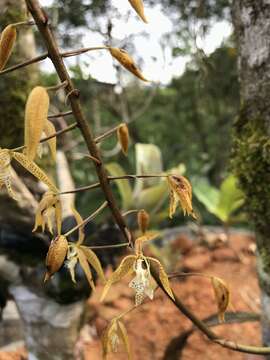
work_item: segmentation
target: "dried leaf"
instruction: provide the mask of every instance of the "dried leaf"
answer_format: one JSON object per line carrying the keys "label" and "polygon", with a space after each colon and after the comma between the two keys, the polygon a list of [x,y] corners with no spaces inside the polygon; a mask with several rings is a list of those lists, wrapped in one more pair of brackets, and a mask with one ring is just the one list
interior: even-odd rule
{"label": "dried leaf", "polygon": [[0,71],[3,70],[11,54],[14,47],[16,41],[17,35],[16,27],[11,24],[5,28],[1,34],[0,41]]}
{"label": "dried leaf", "polygon": [[104,284],[106,283],[106,279],[100,262],[96,254],[88,247],[84,246],[80,246],[80,248],[84,253],[89,263],[95,270],[98,275]]}
{"label": "dried leaf", "polygon": [[216,301],[218,308],[218,313],[220,323],[225,321],[225,313],[229,305],[230,301],[230,292],[227,284],[221,279],[217,277],[212,277],[211,280],[214,291]]}
{"label": "dried leaf", "polygon": [[55,273],[60,269],[64,262],[68,249],[68,243],[66,237],[62,235],[59,235],[61,236],[57,236],[53,241],[52,239],[46,258],[46,264],[47,272],[46,272],[44,281],[46,281]]}
{"label": "dried leaf", "polygon": [[[46,135],[46,137],[49,137],[55,134],[56,131],[54,126],[53,123],[46,119],[44,128],[44,132]],[[51,152],[52,158],[55,162],[56,158],[56,137],[52,137],[51,139],[47,140],[47,142],[49,146]]]}
{"label": "dried leaf", "polygon": [[143,21],[146,23],[148,22],[145,16],[144,12],[144,8],[143,1],[141,0],[129,0],[129,1],[131,5]]}
{"label": "dried leaf", "polygon": [[126,124],[120,124],[117,130],[117,135],[119,143],[121,146],[122,151],[126,156],[128,152],[129,140],[129,132],[128,128]]}
{"label": "dried leaf", "polygon": [[47,118],[48,114],[49,104],[49,97],[47,91],[44,87],[36,86],[31,92],[27,100],[25,111],[25,124],[24,128],[25,134],[25,140],[24,138],[26,148],[25,150],[25,154],[29,160],[33,161],[36,156],[38,147],[41,137],[43,131],[45,127],[46,122],[48,122]]}
{"label": "dried leaf", "polygon": [[132,358],[131,350],[129,340],[127,331],[125,325],[119,320],[117,323],[118,327],[118,331],[120,338],[121,338],[128,356],[128,360],[131,360]]}
{"label": "dried leaf", "polygon": [[[81,216],[77,210],[72,205],[71,209],[74,216],[78,225],[82,223],[83,221],[82,217]],[[78,230],[79,236],[77,243],[79,245],[83,243],[85,237],[84,228],[82,225]]]}
{"label": "dried leaf", "polygon": [[158,265],[159,269],[159,278],[164,288],[168,294],[173,300],[174,298],[174,296],[172,290],[170,286],[170,283],[167,275],[161,263],[156,259],[151,257],[147,257],[147,259],[153,262]]}
{"label": "dried leaf", "polygon": [[[170,204],[170,215],[171,217],[174,213],[176,208],[177,202],[175,198],[176,196],[179,201],[183,210],[184,214],[192,215],[195,219],[197,217],[193,211],[192,202],[192,188],[189,182],[185,177],[181,176],[172,175],[167,177],[170,188],[170,197],[171,195]],[[174,194],[171,193],[173,192]]]}
{"label": "dried leaf", "polygon": [[137,215],[137,220],[139,228],[143,234],[145,233],[149,225],[150,217],[148,213],[143,209],[139,211]]}
{"label": "dried leaf", "polygon": [[116,48],[110,47],[112,48],[109,48],[111,55],[122,65],[129,71],[139,78],[140,79],[147,82],[149,80],[145,79],[145,78],[141,72],[135,64],[133,59],[132,58],[126,51],[122,49]]}
{"label": "dried leaf", "polygon": [[12,152],[12,157],[18,162],[27,170],[38,179],[47,185],[52,192],[57,193],[58,193],[58,189],[56,187],[53,182],[39,166],[32,161],[29,160],[24,154],[17,152]]}
{"label": "dried leaf", "polygon": [[90,267],[88,263],[87,259],[84,253],[80,248],[81,247],[77,247],[76,250],[77,250],[78,258],[80,264],[82,268],[91,287],[93,291],[95,290],[95,286],[90,268]]}
{"label": "dried leaf", "polygon": [[133,270],[133,265],[136,260],[136,256],[132,255],[128,255],[130,256],[127,256],[123,259],[118,267],[113,273],[110,278],[107,282],[103,290],[103,292],[101,297],[101,301],[103,301],[107,294],[110,288],[114,283],[119,281],[131,271],[129,270]]}

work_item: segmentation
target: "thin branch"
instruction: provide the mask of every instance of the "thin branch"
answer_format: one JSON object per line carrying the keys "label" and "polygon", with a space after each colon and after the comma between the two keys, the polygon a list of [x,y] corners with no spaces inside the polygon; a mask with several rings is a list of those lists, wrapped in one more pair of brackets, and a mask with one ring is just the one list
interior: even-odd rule
{"label": "thin branch", "polygon": [[[132,175],[112,176],[108,176],[107,179],[109,181],[119,180],[136,179],[155,178],[164,178],[169,176],[167,175],[148,174],[146,175]],[[100,187],[101,186],[99,182],[87,186],[81,187],[76,189],[59,193],[59,195],[63,195],[72,193],[76,193],[86,191],[95,189]]]}
{"label": "thin branch", "polygon": [[106,49],[107,50],[111,47],[105,46],[99,46],[97,47],[92,47],[82,48],[75,50],[64,52],[63,52],[60,54],[63,58],[75,56],[88,52],[93,51]]}
{"label": "thin branch", "polygon": [[[52,138],[57,137],[76,128],[79,125],[76,123],[74,123],[72,124],[61,130],[60,130],[53,134],[47,137],[40,140],[40,143],[46,142]],[[18,151],[23,150],[26,146],[24,145],[13,149],[10,150],[12,151]]]}
{"label": "thin branch", "polygon": [[60,117],[64,117],[66,116],[73,115],[73,112],[72,111],[68,111],[66,112],[62,112],[55,114],[48,115],[48,119],[52,119]]}
{"label": "thin branch", "polygon": [[41,61],[46,59],[48,57],[48,53],[45,53],[29,60],[23,62],[19,64],[9,67],[4,70],[0,71],[0,75],[3,75],[16,70],[27,66]]}
{"label": "thin branch", "polygon": [[118,130],[119,126],[117,126],[109,130],[103,134],[95,138],[95,142],[96,144],[101,142],[104,139],[108,137],[114,133]]}
{"label": "thin branch", "polygon": [[77,225],[63,235],[66,237],[73,233],[75,231],[84,226],[90,221],[95,218],[98,214],[102,212],[104,208],[106,208],[108,206],[108,202],[106,200],[97,210],[88,217],[81,222],[81,223]]}
{"label": "thin branch", "polygon": [[94,250],[97,249],[95,250],[102,249],[107,249],[116,248],[125,247],[129,246],[129,243],[122,243],[122,244],[106,245],[94,246],[90,246],[89,248]]}

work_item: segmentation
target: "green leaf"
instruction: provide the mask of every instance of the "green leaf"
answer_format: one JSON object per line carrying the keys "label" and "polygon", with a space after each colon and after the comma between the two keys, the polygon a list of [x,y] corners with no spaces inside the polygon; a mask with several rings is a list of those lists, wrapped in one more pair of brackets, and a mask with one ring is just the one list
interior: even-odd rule
{"label": "green leaf", "polygon": [[193,192],[197,199],[206,207],[208,211],[218,217],[217,207],[219,202],[219,198],[220,196],[219,192],[215,187],[211,186],[207,180],[205,179],[200,179],[200,180],[194,183],[193,184]]}
{"label": "green leaf", "polygon": [[[133,196],[132,195],[132,190],[130,185],[129,180],[125,179],[123,180],[116,180],[115,182],[118,188],[121,197],[123,210],[124,209],[129,209],[132,203]],[[125,173],[123,169],[119,164],[115,163],[110,163],[105,166],[107,170],[111,176],[121,176],[125,175]]]}
{"label": "green leaf", "polygon": [[244,201],[243,194],[241,190],[237,186],[237,179],[233,175],[229,175],[222,183],[221,185],[219,201],[217,207],[217,211],[221,219],[225,222],[229,221],[233,213],[243,205]]}

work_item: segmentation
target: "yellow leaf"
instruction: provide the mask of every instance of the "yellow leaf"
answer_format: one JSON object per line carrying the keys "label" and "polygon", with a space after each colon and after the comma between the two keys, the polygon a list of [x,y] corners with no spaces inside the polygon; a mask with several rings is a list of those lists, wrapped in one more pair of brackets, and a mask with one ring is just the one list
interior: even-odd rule
{"label": "yellow leaf", "polygon": [[131,5],[143,21],[146,23],[148,22],[145,16],[144,12],[144,8],[143,1],[141,0],[129,0],[129,1]]}
{"label": "yellow leaf", "polygon": [[60,269],[63,264],[64,261],[68,250],[68,243],[66,237],[62,235],[59,235],[61,236],[57,236],[53,241],[52,239],[46,258],[46,266],[47,270],[44,281],[46,281],[55,273]]}
{"label": "yellow leaf", "polygon": [[175,214],[178,202],[179,201],[174,191],[170,190],[170,199],[169,212],[169,216],[172,220],[174,214]]}
{"label": "yellow leaf", "polygon": [[94,289],[95,291],[95,283],[94,285],[92,274],[86,257],[83,251],[78,247],[77,248],[78,259],[81,266],[91,287],[93,291]]}
{"label": "yellow leaf", "polygon": [[126,156],[128,152],[129,140],[129,132],[128,128],[126,124],[120,124],[117,130],[117,135],[119,143],[121,146],[122,151]]}
{"label": "yellow leaf", "polygon": [[45,127],[46,122],[48,122],[47,118],[48,114],[49,104],[49,97],[47,91],[44,87],[36,86],[31,92],[27,100],[25,111],[25,123],[24,127],[25,133],[25,144],[26,148],[25,150],[25,154],[30,161],[33,161],[35,159],[38,147],[41,137],[43,131]]}
{"label": "yellow leaf", "polygon": [[1,34],[0,41],[0,71],[3,70],[11,54],[14,47],[16,41],[17,33],[15,26],[11,24],[5,28]]}
{"label": "yellow leaf", "polygon": [[218,313],[220,323],[225,321],[225,313],[229,305],[230,301],[230,292],[227,284],[221,279],[217,277],[212,277],[211,280],[214,291],[216,301],[218,308]]}
{"label": "yellow leaf", "polygon": [[101,301],[103,301],[107,294],[110,288],[114,283],[119,281],[125,276],[133,269],[133,265],[136,260],[136,256],[132,255],[128,255],[130,256],[127,256],[123,259],[118,267],[113,273],[110,278],[107,282],[103,290],[102,296],[101,297]]}
{"label": "yellow leaf", "polygon": [[[74,216],[78,225],[84,222],[81,216],[77,210],[72,206],[71,208]],[[84,228],[82,225],[78,230],[79,236],[79,240],[78,238],[77,244],[79,245],[83,243],[85,237]]]}
{"label": "yellow leaf", "polygon": [[47,185],[52,192],[57,193],[58,193],[58,189],[57,188],[54,184],[53,182],[41,168],[36,164],[32,161],[29,160],[24,154],[17,152],[12,152],[12,157],[18,162],[27,170],[38,179]]}
{"label": "yellow leaf", "polygon": [[104,284],[106,283],[106,279],[100,262],[96,254],[88,247],[84,246],[80,246],[81,249],[84,253],[90,265],[94,268],[98,275],[101,279]]}
{"label": "yellow leaf", "polygon": [[128,360],[131,360],[132,358],[131,350],[129,340],[127,331],[125,325],[120,321],[117,322],[119,331],[118,331],[120,338],[121,338],[128,356]]}
{"label": "yellow leaf", "polygon": [[159,269],[159,277],[160,281],[163,286],[163,287],[171,298],[174,299],[174,296],[172,290],[170,286],[170,283],[167,275],[161,263],[156,259],[151,257],[147,257],[147,259],[153,262],[157,265],[158,265]]}
{"label": "yellow leaf", "polygon": [[149,80],[145,79],[145,78],[141,72],[135,64],[133,59],[132,58],[126,51],[122,49],[110,47],[109,50],[112,56],[122,65],[129,71],[139,78],[140,79],[147,82]]}
{"label": "yellow leaf", "polygon": [[[54,126],[53,123],[46,119],[44,128],[44,132],[46,135],[46,137],[49,137],[53,135],[56,131]],[[47,141],[48,144],[51,152],[52,158],[55,162],[56,158],[56,137],[54,137],[48,140]]]}
{"label": "yellow leaf", "polygon": [[10,162],[11,164],[11,158],[10,151],[7,149],[1,149],[0,147],[0,189],[3,185],[5,186],[10,197],[17,201],[18,199],[15,193],[12,188],[11,183],[11,167]]}

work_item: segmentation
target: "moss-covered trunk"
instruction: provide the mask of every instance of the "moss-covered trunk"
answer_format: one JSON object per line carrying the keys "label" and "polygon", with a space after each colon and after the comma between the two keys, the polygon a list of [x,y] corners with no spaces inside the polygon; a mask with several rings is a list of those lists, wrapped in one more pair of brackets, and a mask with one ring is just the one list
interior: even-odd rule
{"label": "moss-covered trunk", "polygon": [[255,228],[257,244],[257,262],[259,282],[261,286],[263,339],[265,344],[270,346],[270,2],[266,0],[234,0],[233,16],[239,52],[239,73],[241,89],[241,111],[234,128],[234,147],[233,162],[234,168],[246,197],[246,205],[249,216],[253,223]]}

